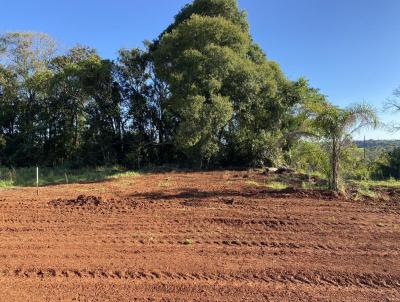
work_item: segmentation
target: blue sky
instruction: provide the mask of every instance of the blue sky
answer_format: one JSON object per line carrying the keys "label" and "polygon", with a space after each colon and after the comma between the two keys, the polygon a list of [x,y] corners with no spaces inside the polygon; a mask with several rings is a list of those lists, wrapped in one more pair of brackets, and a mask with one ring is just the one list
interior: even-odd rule
{"label": "blue sky", "polygon": [[[310,80],[311,85],[320,89],[333,103],[344,107],[354,102],[367,101],[381,110],[382,104],[400,84],[400,0],[238,0],[240,7],[247,11],[252,34],[255,41],[261,45],[269,59],[279,62],[287,76],[293,80],[303,75]],[[0,22],[0,32],[25,30],[46,32],[55,37],[64,50],[78,43],[96,48],[103,57],[115,58],[118,48],[141,46],[143,40],[154,38],[172,21],[173,17],[188,0],[116,0],[112,1],[96,0],[12,0],[0,0],[1,13]],[[400,138],[400,133],[389,133],[383,130],[369,131],[355,135],[359,138],[366,134],[367,139],[388,138]],[[380,113],[382,120],[386,122],[399,119],[400,115]]]}

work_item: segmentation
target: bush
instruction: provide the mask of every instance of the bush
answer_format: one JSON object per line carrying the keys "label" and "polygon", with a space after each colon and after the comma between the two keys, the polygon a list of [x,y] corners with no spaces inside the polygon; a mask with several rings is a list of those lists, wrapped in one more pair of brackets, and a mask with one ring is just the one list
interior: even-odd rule
{"label": "bush", "polygon": [[[329,146],[323,143],[310,141],[298,141],[291,151],[290,156],[290,164],[295,170],[309,174],[315,174],[320,175],[328,179],[330,175],[330,169]],[[368,162],[364,160],[363,149],[359,148],[355,145],[351,145],[343,150],[340,160],[340,164],[343,172],[342,178],[347,179],[351,179],[360,180],[369,179],[372,162]]]}
{"label": "bush", "polygon": [[379,159],[379,160],[376,165],[376,168],[374,172],[374,177],[380,179],[386,179],[393,178],[399,181],[400,177],[400,148],[396,148],[391,151],[384,153]]}
{"label": "bush", "polygon": [[370,163],[364,159],[364,150],[361,148],[359,148],[354,144],[344,150],[342,154],[341,163],[343,174],[343,179],[365,180],[370,178]]}
{"label": "bush", "polygon": [[304,172],[310,174],[319,174],[324,176],[328,178],[330,169],[329,162],[329,154],[324,145],[320,143],[316,142],[308,141],[298,141],[295,145],[290,154],[290,165],[297,171]]}

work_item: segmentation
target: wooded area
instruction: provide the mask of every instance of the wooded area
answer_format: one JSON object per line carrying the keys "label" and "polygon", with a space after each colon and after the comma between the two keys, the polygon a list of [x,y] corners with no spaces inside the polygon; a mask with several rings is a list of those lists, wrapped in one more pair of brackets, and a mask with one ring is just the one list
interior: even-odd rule
{"label": "wooded area", "polygon": [[[316,148],[329,155],[327,172],[332,180],[336,179],[344,150],[351,145],[351,133],[363,127],[376,126],[378,122],[374,109],[366,104],[357,104],[343,110],[332,105],[318,89],[311,87],[306,79],[289,80],[281,70],[279,64],[268,59],[260,47],[252,40],[245,12],[239,9],[236,0],[196,0],[186,6],[175,16],[175,20],[156,39],[146,42],[142,48],[120,49],[117,60],[110,60],[99,56],[95,49],[83,46],[76,46],[61,54],[54,40],[46,34],[30,32],[2,33],[0,40],[0,166],[65,165],[72,167],[103,165],[120,165],[135,169],[170,164],[193,168],[270,166],[289,165],[302,161],[294,158],[294,154],[300,154],[305,142],[298,139],[314,140]],[[307,167],[320,172],[322,168]],[[337,181],[332,181],[333,187],[337,188]]]}

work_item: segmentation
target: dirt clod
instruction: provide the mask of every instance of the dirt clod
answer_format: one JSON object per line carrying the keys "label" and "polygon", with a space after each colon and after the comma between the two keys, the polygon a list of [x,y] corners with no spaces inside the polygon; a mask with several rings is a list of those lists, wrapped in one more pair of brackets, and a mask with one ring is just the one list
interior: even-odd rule
{"label": "dirt clod", "polygon": [[61,199],[61,198],[54,200],[50,201],[49,204],[53,206],[92,206],[99,206],[102,202],[102,198],[100,197],[93,196],[79,195],[77,198],[73,199]]}

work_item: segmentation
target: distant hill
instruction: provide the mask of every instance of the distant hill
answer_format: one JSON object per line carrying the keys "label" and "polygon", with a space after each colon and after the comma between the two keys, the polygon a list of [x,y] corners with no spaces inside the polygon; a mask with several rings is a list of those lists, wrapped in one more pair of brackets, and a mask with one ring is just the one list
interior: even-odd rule
{"label": "distant hill", "polygon": [[364,145],[364,141],[362,140],[355,140],[354,143],[355,144],[360,148],[375,149],[381,149],[390,150],[400,146],[400,140],[366,140],[365,143],[365,147]]}

